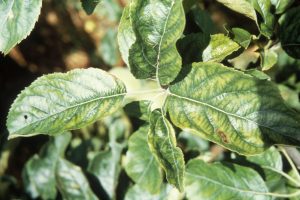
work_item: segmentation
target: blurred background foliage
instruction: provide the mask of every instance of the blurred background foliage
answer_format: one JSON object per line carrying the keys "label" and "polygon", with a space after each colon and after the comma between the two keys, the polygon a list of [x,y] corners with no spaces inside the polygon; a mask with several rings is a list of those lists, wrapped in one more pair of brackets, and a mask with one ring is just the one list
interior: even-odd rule
{"label": "blurred background foliage", "polygon": [[[6,116],[9,108],[18,93],[40,75],[53,72],[62,72],[77,68],[96,67],[106,70],[112,70],[123,78],[128,76],[128,72],[124,69],[125,65],[120,56],[117,43],[117,37],[118,23],[127,0],[103,0],[97,7],[92,15],[87,15],[82,8],[80,1],[68,0],[63,1],[57,0],[44,0],[41,15],[32,33],[6,56],[0,55],[0,138],[0,199],[31,199],[36,197],[33,192],[26,191],[28,184],[22,175],[22,171],[29,158],[38,153],[43,145],[48,141],[48,136],[37,136],[30,138],[19,138],[7,142],[7,131],[5,125]],[[131,188],[131,194],[125,194],[132,182],[118,163],[125,163],[125,153],[128,147],[128,137],[144,122],[136,116],[126,115],[122,110],[114,116],[104,119],[86,128],[73,132],[71,141],[66,151],[66,158],[73,163],[81,167],[88,178],[94,191],[104,199],[123,199],[126,195],[129,200],[132,193],[139,194],[141,188]],[[293,59],[281,49],[280,44],[276,44],[270,48],[276,55],[270,54],[274,62],[264,64],[262,59],[264,41],[252,42],[248,49],[237,57],[229,60],[227,64],[241,70],[256,68],[260,68],[277,83],[284,98],[290,106],[296,110],[300,111],[299,95],[300,89],[300,60]],[[190,0],[186,0],[184,5],[186,9],[188,22],[186,26],[185,33],[199,32],[197,25],[199,15],[206,27],[210,33],[222,32],[227,34],[227,28],[240,27],[257,36],[258,31],[254,22],[241,15],[230,10],[215,1],[206,0],[197,2],[198,8],[188,13]],[[179,146],[183,149],[187,159],[200,156],[207,161],[232,159],[232,154],[220,147],[185,132],[177,130]],[[104,172],[110,175],[108,182],[97,183],[97,179],[105,174],[95,172],[96,176],[91,176],[92,167],[88,164],[97,157],[108,159],[110,164],[115,163],[115,165],[104,166]],[[182,198],[174,191],[168,194],[170,199]],[[133,87],[137,87],[135,82],[132,82]],[[173,190],[165,187],[165,191]],[[180,43],[177,48],[181,48]],[[59,194],[58,199],[62,198]]]}

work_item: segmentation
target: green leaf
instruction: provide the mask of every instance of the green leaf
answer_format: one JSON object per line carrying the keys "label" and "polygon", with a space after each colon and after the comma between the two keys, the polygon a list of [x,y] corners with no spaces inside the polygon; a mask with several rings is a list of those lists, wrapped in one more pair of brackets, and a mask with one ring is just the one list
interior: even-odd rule
{"label": "green leaf", "polygon": [[287,185],[287,189],[289,192],[290,193],[298,193],[298,195],[293,197],[290,197],[289,200],[299,200],[300,192],[300,183],[299,183],[300,181],[298,177],[299,177],[294,170],[291,170],[288,174],[294,179],[298,181],[299,181],[297,186],[294,182],[290,181],[289,181]]}
{"label": "green leaf", "polygon": [[96,200],[98,199],[93,192],[90,187],[88,182],[81,169],[81,168],[64,159],[60,158],[58,161],[56,168],[56,185],[58,189],[62,195],[63,199],[69,200],[79,200],[83,199]]}
{"label": "green leaf", "polygon": [[210,36],[210,35],[214,34],[216,31],[215,25],[211,18],[210,14],[206,11],[196,6],[192,8],[191,11],[190,11],[196,24],[200,28],[202,32],[205,36],[208,41]]}
{"label": "green leaf", "polygon": [[190,161],[187,165],[186,170],[186,176],[185,180],[187,197],[191,200],[205,199],[206,200],[229,200],[233,199],[254,200],[271,200],[271,197],[264,194],[268,192],[266,185],[263,180],[258,173],[251,169],[237,165],[231,164],[221,164],[223,163],[208,164],[200,160],[195,159]]}
{"label": "green leaf", "polygon": [[257,21],[256,13],[253,7],[249,1],[250,0],[216,0],[221,3],[230,9],[235,11],[246,16],[247,17],[255,21]]}
{"label": "green leaf", "polygon": [[280,37],[282,48],[291,56],[295,58],[300,59],[300,10],[300,6],[288,10],[284,15],[283,14],[279,21],[281,26],[280,29]]}
{"label": "green leaf", "polygon": [[223,34],[214,34],[216,35],[211,35],[211,39],[208,46],[206,48],[203,53],[203,61],[217,62],[221,62],[223,60],[228,56],[234,52],[240,49],[240,48],[239,44],[235,42],[228,37]]}
{"label": "green leaf", "polygon": [[90,15],[93,13],[96,7],[100,2],[102,0],[81,0],[83,9],[84,9],[87,14]]}
{"label": "green leaf", "polygon": [[234,41],[244,48],[245,49],[247,49],[251,41],[252,36],[251,35],[249,32],[241,28],[233,28],[232,27],[231,32],[233,36],[232,37],[233,41]]}
{"label": "green leaf", "polygon": [[192,133],[185,130],[185,131],[180,132],[179,136],[178,137],[178,142],[184,144],[185,148],[185,151],[205,151],[209,150],[209,141],[203,139],[197,136]]}
{"label": "green leaf", "polygon": [[180,190],[178,191],[183,191],[184,186],[183,185],[184,172],[185,168],[183,154],[180,148],[176,147],[176,140],[175,131],[171,124],[158,109],[153,111],[152,112],[150,118],[150,129],[148,135],[148,143],[152,152],[158,161],[159,163],[166,173],[166,177],[169,183],[174,185]]}
{"label": "green leaf", "polygon": [[270,39],[273,34],[274,30],[275,21],[275,17],[272,12],[272,7],[271,0],[251,0],[252,2],[252,4],[256,11],[260,14],[262,18],[262,22],[260,22],[259,17],[257,21],[259,25],[260,31],[261,33],[269,39]]}
{"label": "green leaf", "polygon": [[147,138],[147,134],[149,130],[149,125],[143,126],[130,137],[128,150],[126,154],[126,159],[125,170],[129,177],[133,179],[135,183],[145,190],[151,193],[157,193],[160,189],[162,185],[162,174],[158,163],[152,154],[148,146]]}
{"label": "green leaf", "polygon": [[55,170],[57,161],[61,155],[62,157],[70,141],[71,137],[71,133],[65,133],[52,138],[51,136],[50,141],[43,146],[39,155],[35,155],[27,161],[24,168],[23,167],[22,175],[24,183],[25,189],[31,196],[32,198],[36,198],[40,196],[43,199],[55,199],[57,194],[55,178]]}
{"label": "green leaf", "polygon": [[21,136],[30,136],[40,134],[45,134],[54,135],[69,130],[78,129],[94,122],[100,118],[111,114],[121,108],[123,99],[126,93],[125,85],[120,81],[106,72],[99,69],[90,68],[88,69],[79,69],[73,70],[67,73],[56,73],[44,76],[39,78],[19,94],[17,98],[10,109],[7,121],[7,127],[10,133],[10,138]]}
{"label": "green leaf", "polygon": [[148,0],[143,1],[135,0],[130,5],[130,13],[133,29],[135,33],[136,39],[129,52],[129,60],[131,71],[136,78],[143,79],[156,77],[160,85],[166,85],[175,79],[181,68],[182,63],[181,58],[176,48],[176,42],[181,37],[185,24],[185,16],[181,0],[156,0],[152,1]]}
{"label": "green leaf", "polygon": [[116,189],[120,172],[121,170],[120,162],[121,152],[124,146],[120,145],[115,145],[110,149],[112,150],[100,152],[96,154],[92,161],[89,164],[88,171],[97,177],[97,178],[100,182],[102,186],[111,199],[113,199],[116,194]]}
{"label": "green leaf", "polygon": [[170,187],[167,187],[167,185],[162,185],[160,189],[160,192],[156,194],[152,194],[144,190],[140,185],[136,184],[127,191],[125,198],[125,200],[166,200],[166,196],[167,196],[170,190]]}
{"label": "green leaf", "polygon": [[292,89],[282,84],[279,84],[278,87],[280,91],[281,95],[287,104],[288,105],[293,108],[299,111],[300,111],[300,104],[298,95],[298,91]]}
{"label": "green leaf", "polygon": [[270,49],[267,50],[266,50],[262,53],[261,54],[261,66],[263,71],[266,71],[272,68],[277,62],[278,56],[276,52]]}
{"label": "green leaf", "polygon": [[177,45],[178,50],[182,58],[182,62],[185,66],[185,64],[190,64],[194,62],[198,62],[202,61],[202,56],[204,49],[208,46],[209,42],[209,39],[205,34],[201,33],[193,33],[191,34],[185,36],[185,37],[178,40]]}
{"label": "green leaf", "polygon": [[280,173],[283,169],[283,165],[280,153],[278,151],[274,146],[263,153],[255,156],[251,156],[247,157],[247,160],[260,166],[263,170],[264,174],[264,178],[268,187],[270,191],[275,192],[281,187],[284,182],[284,180]]}
{"label": "green leaf", "polygon": [[124,8],[123,12],[119,25],[117,39],[118,37],[118,43],[122,58],[126,64],[127,64],[130,68],[128,59],[129,55],[129,50],[134,43],[136,39],[131,23],[130,14],[130,7],[128,6]]}
{"label": "green leaf", "polygon": [[108,64],[112,66],[116,65],[119,60],[119,54],[118,50],[117,43],[115,42],[117,38],[117,33],[115,29],[109,29],[101,41],[100,47],[99,50],[104,61]]}
{"label": "green leaf", "polygon": [[145,121],[149,121],[150,112],[150,108],[151,102],[149,101],[136,101],[126,105],[124,108],[124,110],[128,116],[133,117],[139,118]]}
{"label": "green leaf", "polygon": [[190,73],[184,78],[178,77],[178,81],[169,87],[169,94],[166,100],[166,108],[170,115],[171,121],[178,127],[182,129],[188,129],[198,135],[239,153],[248,155],[262,153],[270,144],[270,142],[299,145],[300,137],[298,130],[300,127],[299,116],[285,105],[280,95],[276,86],[271,82],[267,80],[263,80],[226,67],[217,63],[195,63],[191,66],[185,69]]}
{"label": "green leaf", "polygon": [[29,0],[25,1],[15,0],[1,0],[0,7],[0,19],[1,17],[0,26],[0,52],[6,54],[17,44],[27,37],[33,29],[35,24],[38,19],[40,12],[42,4],[42,0]]}
{"label": "green leaf", "polygon": [[294,0],[271,0],[272,5],[275,6],[276,10],[276,14],[280,14],[286,11],[286,9],[290,7],[294,2]]}

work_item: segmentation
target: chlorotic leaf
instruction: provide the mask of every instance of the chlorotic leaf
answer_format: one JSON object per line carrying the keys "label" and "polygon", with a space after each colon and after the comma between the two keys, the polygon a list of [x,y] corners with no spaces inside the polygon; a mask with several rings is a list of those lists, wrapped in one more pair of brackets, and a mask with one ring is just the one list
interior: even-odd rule
{"label": "chlorotic leaf", "polygon": [[281,16],[280,21],[279,21],[281,26],[280,29],[280,37],[282,48],[291,56],[295,58],[300,59],[300,10],[300,6],[288,10],[284,15]]}
{"label": "chlorotic leaf", "polygon": [[118,43],[122,58],[126,64],[127,64],[130,68],[128,59],[129,55],[129,50],[134,43],[136,39],[131,23],[130,15],[130,11],[129,6],[128,6],[124,8],[123,12],[119,25],[117,39],[118,37]]}
{"label": "chlorotic leaf", "polygon": [[0,5],[0,19],[1,17],[0,26],[0,52],[6,54],[17,44],[27,37],[34,27],[35,24],[38,19],[40,12],[42,4],[42,0],[28,0],[24,1],[16,0],[1,0]]}
{"label": "chlorotic leaf", "polygon": [[120,172],[121,171],[121,167],[119,163],[120,162],[121,152],[123,148],[121,145],[114,145],[111,150],[107,151],[100,152],[96,154],[89,164],[88,169],[89,172],[96,176],[96,177],[100,182],[102,186],[110,198],[113,199],[116,193],[116,189]]}
{"label": "chlorotic leaf", "polygon": [[212,35],[209,44],[204,51],[202,57],[203,57],[203,61],[218,62],[220,62],[228,56],[239,49],[241,49],[240,48],[239,44],[235,42],[228,37],[223,34],[214,34],[216,35]]}
{"label": "chlorotic leaf", "polygon": [[80,167],[79,167],[64,159],[60,158],[56,166],[56,176],[55,174],[56,181],[56,185],[58,189],[62,195],[63,199],[69,200],[78,199],[83,199],[96,200],[98,199],[91,189],[89,184]]}
{"label": "chlorotic leaf", "polygon": [[181,0],[157,0],[151,1],[147,0],[143,1],[135,0],[130,3],[130,13],[132,24],[136,39],[129,52],[129,62],[131,71],[136,78],[143,79],[156,77],[160,85],[166,85],[175,79],[181,68],[182,63],[181,58],[176,48],[176,41],[181,37],[185,24],[184,12]]}
{"label": "chlorotic leaf", "polygon": [[187,165],[186,170],[186,176],[185,180],[187,197],[191,200],[205,199],[208,200],[229,200],[233,199],[254,200],[270,200],[273,199],[265,194],[269,192],[263,180],[256,171],[252,170],[252,169],[233,164],[225,164],[220,163],[208,164],[199,159],[195,159],[190,161]]}
{"label": "chlorotic leaf", "polygon": [[69,130],[78,129],[94,122],[102,117],[112,114],[122,106],[122,102],[126,92],[125,86],[122,82],[106,72],[99,69],[90,68],[88,69],[79,69],[73,70],[67,73],[56,73],[44,76],[39,78],[19,94],[17,98],[14,102],[10,110],[7,121],[7,127],[10,133],[10,137],[29,136],[39,134],[45,134],[54,135]]}
{"label": "chlorotic leaf", "polygon": [[267,50],[266,50],[262,53],[261,54],[261,66],[263,71],[266,71],[272,68],[277,62],[278,56],[276,52],[270,49]]}
{"label": "chlorotic leaf", "polygon": [[85,11],[88,15],[91,15],[94,11],[96,7],[101,1],[102,0],[81,0],[82,2],[82,6]]}
{"label": "chlorotic leaf", "polygon": [[126,154],[126,160],[125,169],[128,176],[134,180],[137,185],[147,191],[151,193],[157,193],[160,189],[163,181],[161,172],[160,167],[158,163],[148,147],[147,136],[149,130],[149,126],[147,125],[142,127],[131,136],[129,140],[129,145],[128,150]]}
{"label": "chlorotic leaf", "polygon": [[255,21],[257,20],[256,14],[255,10],[251,4],[248,0],[216,0],[221,3],[225,6],[239,13],[244,15],[249,18]]}
{"label": "chlorotic leaf", "polygon": [[183,154],[180,148],[176,147],[176,142],[175,131],[171,124],[165,117],[159,109],[152,111],[150,118],[150,128],[148,136],[148,143],[152,152],[165,172],[166,173],[166,177],[169,183],[176,186],[179,191],[183,191],[184,186],[183,185],[183,178],[185,168]]}
{"label": "chlorotic leaf", "polygon": [[184,78],[179,78],[169,89],[169,94],[166,100],[166,108],[170,115],[171,121],[178,127],[182,129],[189,129],[200,136],[217,143],[233,151],[243,154],[249,155],[261,153],[273,143],[291,144],[299,145],[300,137],[298,131],[300,127],[299,116],[285,105],[276,86],[271,82],[267,80],[257,78],[229,68],[217,63],[195,63],[190,67],[186,67],[187,72],[182,72],[182,74],[189,74]]}
{"label": "chlorotic leaf", "polygon": [[35,155],[27,161],[24,168],[23,167],[22,175],[24,183],[25,189],[31,196],[32,198],[36,198],[40,196],[43,199],[55,199],[57,194],[55,178],[55,170],[57,161],[59,157],[63,155],[66,148],[71,138],[71,133],[65,133],[55,137],[51,137],[49,142],[44,145],[39,155]]}

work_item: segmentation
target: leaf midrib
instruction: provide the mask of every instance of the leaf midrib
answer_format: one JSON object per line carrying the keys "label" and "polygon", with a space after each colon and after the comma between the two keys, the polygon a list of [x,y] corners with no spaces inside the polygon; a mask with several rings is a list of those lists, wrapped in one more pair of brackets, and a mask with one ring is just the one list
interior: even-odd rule
{"label": "leaf midrib", "polygon": [[103,99],[107,99],[115,97],[124,96],[127,94],[126,92],[124,93],[116,94],[108,96],[104,96],[98,97],[94,99],[82,102],[78,104],[73,105],[62,110],[51,114],[47,116],[35,121],[28,124],[27,124],[21,128],[17,130],[11,132],[16,133],[20,131],[29,126],[33,126],[32,125],[43,121],[48,119],[52,117],[60,114],[69,110],[77,107],[86,105]]}
{"label": "leaf midrib", "polygon": [[[178,95],[173,93],[169,90],[169,95],[182,99],[199,104],[209,107],[217,111],[224,113],[226,115],[232,116],[243,120],[249,121],[257,125],[262,127],[267,128],[279,134],[277,130],[275,130],[271,127],[263,125],[245,117],[238,115],[237,115],[233,113],[229,113],[223,110],[212,105],[205,102],[200,101],[190,98]],[[288,135],[283,135],[286,136]],[[280,135],[282,135],[281,133]]]}

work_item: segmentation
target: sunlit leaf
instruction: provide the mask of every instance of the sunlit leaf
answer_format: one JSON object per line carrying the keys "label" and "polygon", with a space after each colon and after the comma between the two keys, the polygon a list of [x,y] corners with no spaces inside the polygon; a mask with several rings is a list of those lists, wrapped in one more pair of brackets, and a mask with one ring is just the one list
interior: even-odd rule
{"label": "sunlit leaf", "polygon": [[14,102],[10,110],[7,121],[7,127],[10,133],[10,137],[29,136],[39,134],[45,134],[54,135],[69,130],[78,129],[94,122],[102,117],[112,114],[122,106],[122,102],[126,92],[124,84],[120,81],[106,72],[99,69],[90,68],[88,69],[78,69],[65,73],[56,73],[48,75],[39,78],[28,87],[24,89]]}
{"label": "sunlit leaf", "polygon": [[268,49],[261,53],[261,66],[263,71],[266,71],[272,68],[277,62],[277,60],[278,56],[276,52],[270,49]]}
{"label": "sunlit leaf", "polygon": [[96,200],[98,199],[92,191],[88,182],[80,167],[79,167],[64,159],[60,158],[58,161],[56,168],[56,185],[61,194],[63,198],[63,199],[70,200],[75,200],[73,199],[79,200],[83,199]]}
{"label": "sunlit leaf", "polygon": [[166,173],[166,177],[169,183],[175,185],[182,192],[184,187],[183,184],[183,178],[185,167],[183,155],[181,149],[177,147],[176,138],[174,129],[171,124],[158,109],[153,111],[152,112],[150,118],[150,130],[148,136],[148,143],[152,152],[157,159],[159,163]]}
{"label": "sunlit leaf", "polygon": [[278,151],[274,146],[263,153],[255,156],[251,156],[247,157],[247,160],[251,162],[256,164],[263,169],[263,177],[270,191],[275,192],[279,192],[276,190],[281,188],[284,183],[284,178],[279,174],[283,169],[283,165],[280,153]]}
{"label": "sunlit leaf", "polygon": [[221,3],[227,7],[235,11],[244,15],[249,18],[254,20],[255,21],[257,20],[256,13],[253,7],[249,1],[250,0],[216,0]]}
{"label": "sunlit leaf", "polygon": [[195,159],[190,161],[187,165],[186,170],[186,176],[185,180],[187,197],[191,200],[205,199],[206,200],[230,200],[234,199],[253,200],[271,200],[272,198],[264,194],[268,192],[266,185],[263,180],[258,173],[251,169],[237,165],[226,163],[222,163],[208,164],[200,160]]}
{"label": "sunlit leaf", "polygon": [[220,64],[214,63],[194,63],[190,68],[186,67],[187,72],[181,72],[188,75],[184,78],[179,77],[177,82],[170,86],[169,90],[169,94],[166,100],[166,107],[170,115],[171,121],[178,127],[191,130],[196,134],[241,154],[257,154],[264,151],[272,143],[281,143],[299,145],[300,137],[298,130],[300,127],[299,116],[285,105],[276,86],[271,82],[265,79],[260,79],[226,67]]}
{"label": "sunlit leaf", "polygon": [[17,44],[27,37],[34,27],[35,24],[38,19],[40,12],[42,4],[42,0],[1,0],[0,5],[0,19],[1,17],[0,26],[0,52],[6,54]]}
{"label": "sunlit leaf", "polygon": [[116,189],[120,172],[121,171],[120,160],[121,152],[123,148],[121,145],[114,145],[111,150],[97,153],[93,159],[90,163],[88,169],[89,172],[96,176],[96,177],[100,182],[102,186],[110,198],[113,199],[116,193],[115,189]]}
{"label": "sunlit leaf", "polygon": [[130,15],[132,24],[136,39],[129,52],[129,60],[131,72],[138,78],[143,79],[156,77],[161,85],[166,85],[175,79],[181,68],[182,63],[181,58],[176,48],[176,41],[181,37],[185,24],[184,12],[181,0],[157,0],[151,1],[147,0],[145,1],[133,0],[130,5]]}
{"label": "sunlit leaf", "polygon": [[167,197],[169,190],[170,192],[170,187],[167,187],[167,185],[162,185],[160,188],[160,192],[156,194],[152,194],[146,191],[141,187],[139,185],[135,185],[130,188],[129,189],[126,194],[125,199],[126,200],[166,200],[166,195]]}
{"label": "sunlit leaf", "polygon": [[240,45],[232,40],[228,37],[223,34],[214,34],[216,35],[212,35],[209,44],[204,51],[202,57],[204,62],[205,61],[216,62],[220,62],[228,56],[239,49],[240,49]]}
{"label": "sunlit leaf", "polygon": [[129,50],[134,43],[136,39],[131,23],[129,6],[128,6],[124,8],[123,12],[119,25],[117,39],[118,37],[118,43],[122,58],[127,65],[129,66],[129,62],[128,60],[129,54]]}
{"label": "sunlit leaf", "polygon": [[71,133],[65,133],[55,137],[51,137],[49,142],[44,145],[39,155],[35,155],[27,161],[24,168],[22,173],[25,189],[31,196],[32,198],[36,198],[40,196],[43,199],[55,199],[57,194],[55,176],[55,170],[57,161],[61,155],[62,157],[65,150],[71,138]]}
{"label": "sunlit leaf", "polygon": [[147,191],[151,193],[157,193],[160,189],[162,185],[162,174],[158,163],[155,158],[152,154],[148,146],[147,137],[149,129],[149,125],[142,127],[137,131],[130,137],[128,146],[128,150],[126,154],[126,162],[125,169],[128,176],[134,180],[137,185]]}

